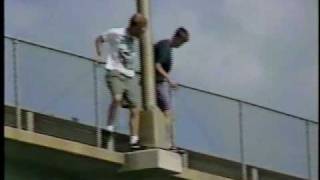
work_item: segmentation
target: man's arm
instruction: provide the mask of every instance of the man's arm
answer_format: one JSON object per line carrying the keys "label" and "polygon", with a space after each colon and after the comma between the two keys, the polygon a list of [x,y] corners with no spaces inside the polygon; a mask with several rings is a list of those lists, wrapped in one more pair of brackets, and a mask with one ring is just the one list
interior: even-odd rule
{"label": "man's arm", "polygon": [[158,42],[158,43],[154,45],[155,63],[155,70],[159,73],[169,82],[170,82],[170,78],[168,73],[164,70],[161,64],[161,63],[165,61],[164,53],[160,53],[164,51],[165,51],[165,50],[162,43],[160,42]]}
{"label": "man's arm", "polygon": [[163,61],[164,63],[166,58],[165,55],[167,53],[162,53],[168,51],[168,47],[163,44],[164,43],[160,41],[154,46],[155,60],[155,70],[167,80],[171,86],[175,88],[178,87],[178,84],[172,80],[171,79],[169,75],[163,68],[161,64]]}
{"label": "man's arm", "polygon": [[156,71],[160,73],[167,81],[171,81],[170,80],[169,74],[165,71],[160,63],[156,63]]}
{"label": "man's arm", "polygon": [[165,71],[160,63],[156,63],[156,71],[160,73],[169,83],[170,85],[176,88],[178,85],[177,83],[172,80],[171,79],[168,73]]}
{"label": "man's arm", "polygon": [[106,63],[102,61],[101,53],[101,49],[102,43],[103,43],[105,42],[102,36],[100,34],[95,40],[95,46],[97,55],[96,62],[99,63]]}

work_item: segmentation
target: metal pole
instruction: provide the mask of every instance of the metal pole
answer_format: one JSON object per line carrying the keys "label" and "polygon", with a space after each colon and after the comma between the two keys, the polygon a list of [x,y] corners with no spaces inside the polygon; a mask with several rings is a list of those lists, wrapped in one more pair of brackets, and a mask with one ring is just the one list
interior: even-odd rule
{"label": "metal pole", "polygon": [[242,171],[242,180],[247,180],[247,168],[245,163],[244,162],[244,148],[243,131],[243,127],[242,110],[242,104],[239,100],[239,124],[240,140],[240,150]]}
{"label": "metal pole", "polygon": [[306,134],[306,145],[307,159],[307,163],[308,175],[308,179],[310,180],[312,179],[311,166],[311,160],[310,147],[310,143],[309,132],[310,134],[309,128],[309,124],[306,120],[305,122]]}
{"label": "metal pole", "polygon": [[98,88],[97,71],[97,64],[95,63],[93,63],[93,72],[94,90],[94,105],[95,119],[96,133],[96,137],[97,147],[101,147],[102,145],[102,138],[100,125],[99,120],[98,103]]}
{"label": "metal pole", "polygon": [[145,33],[143,35],[140,40],[140,54],[142,59],[141,63],[142,73],[141,79],[142,77],[142,95],[143,99],[142,100],[144,109],[147,110],[154,107],[155,105],[155,84],[154,65],[153,46],[151,36],[151,26],[149,6],[149,0],[137,0],[137,4],[138,12],[144,15],[148,21]]}
{"label": "metal pole", "polygon": [[13,40],[12,42],[13,48],[13,70],[14,88],[15,105],[16,107],[16,125],[18,129],[22,129],[21,111],[19,99],[19,94],[18,77],[18,61],[17,56],[16,54],[18,41],[17,40]]}

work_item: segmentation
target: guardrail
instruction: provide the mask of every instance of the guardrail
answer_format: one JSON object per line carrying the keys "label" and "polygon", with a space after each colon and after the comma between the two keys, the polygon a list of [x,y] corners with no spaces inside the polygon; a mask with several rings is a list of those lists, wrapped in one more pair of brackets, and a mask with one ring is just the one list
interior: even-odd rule
{"label": "guardrail", "polygon": [[[280,172],[307,179],[317,179],[318,160],[317,156],[318,130],[318,123],[311,120],[233,98],[187,86],[181,85],[180,90],[174,93],[174,108],[176,120],[176,142],[181,147],[235,161],[242,163],[244,179],[247,174],[247,167],[262,168]],[[101,147],[101,129],[105,124],[107,106],[110,100],[109,93],[105,85],[104,78],[105,71],[103,67],[94,63],[90,58],[11,37],[5,37],[5,104],[15,105],[17,112],[17,128],[21,127],[21,108],[31,109],[35,111],[62,117],[82,123],[96,127],[97,146]],[[126,111],[121,109],[117,130],[128,134]],[[141,91],[137,84],[137,91]]]}

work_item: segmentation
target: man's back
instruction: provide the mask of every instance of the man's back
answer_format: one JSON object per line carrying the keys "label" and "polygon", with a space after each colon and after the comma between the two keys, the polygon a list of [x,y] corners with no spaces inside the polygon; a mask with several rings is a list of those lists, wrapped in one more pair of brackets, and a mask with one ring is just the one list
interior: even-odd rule
{"label": "man's back", "polygon": [[[171,52],[172,50],[170,46],[170,40],[166,39],[158,42],[154,45],[154,55],[155,63],[159,63],[167,73],[169,73],[171,69],[172,65],[172,56]],[[163,81],[164,79],[164,78],[158,71],[156,74],[156,80],[159,81]]]}

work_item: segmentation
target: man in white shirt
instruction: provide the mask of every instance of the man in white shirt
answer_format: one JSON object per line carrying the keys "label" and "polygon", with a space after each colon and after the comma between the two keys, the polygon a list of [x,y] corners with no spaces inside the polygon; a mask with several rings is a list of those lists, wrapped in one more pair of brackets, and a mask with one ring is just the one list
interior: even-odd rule
{"label": "man in white shirt", "polygon": [[[112,101],[109,107],[107,123],[107,129],[110,133],[114,132],[114,122],[116,118],[117,111],[123,100],[127,101],[130,112],[130,121],[129,125],[130,129],[130,145],[132,149],[140,149],[138,132],[139,130],[139,118],[140,108],[137,101],[137,91],[134,91],[133,83],[134,83],[133,77],[135,76],[135,72],[133,69],[133,62],[136,58],[137,49],[136,46],[137,39],[144,33],[147,22],[146,18],[141,14],[137,13],[132,16],[130,20],[128,28],[113,28],[98,36],[95,41],[96,51],[98,57],[98,61],[105,61],[105,67],[107,71],[106,76],[106,82],[112,96]],[[107,43],[106,52],[101,52],[103,43]]]}

